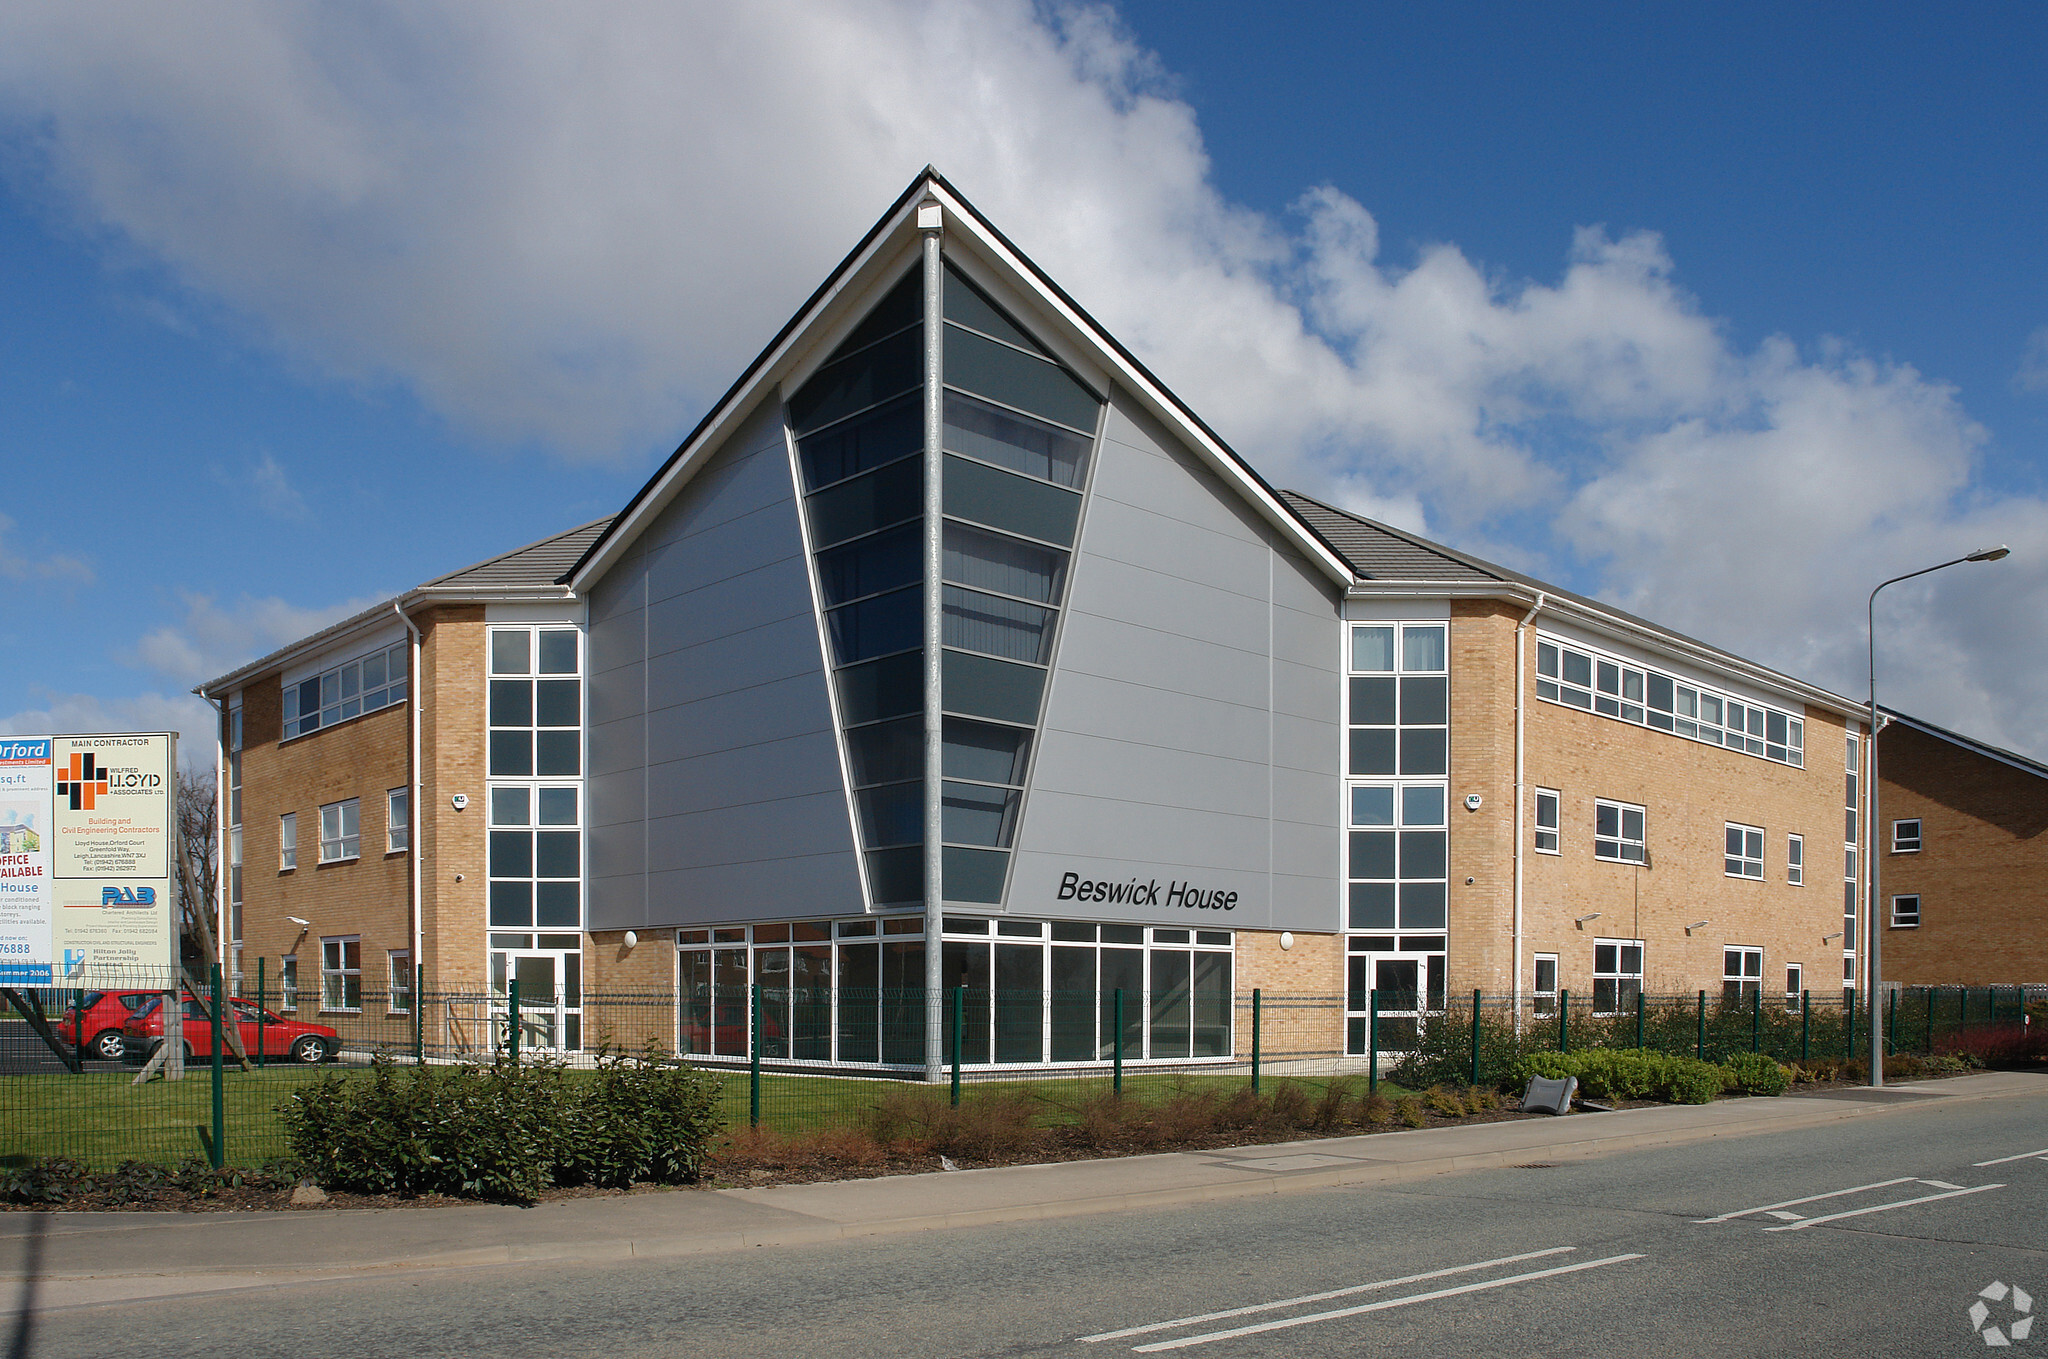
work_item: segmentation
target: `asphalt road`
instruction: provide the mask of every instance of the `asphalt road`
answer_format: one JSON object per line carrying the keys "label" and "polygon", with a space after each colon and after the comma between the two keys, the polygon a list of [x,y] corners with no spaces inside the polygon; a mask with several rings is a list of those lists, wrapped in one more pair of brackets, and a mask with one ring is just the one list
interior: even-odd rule
{"label": "asphalt road", "polygon": [[1554,1166],[1477,1172],[1392,1187],[1295,1194],[1173,1210],[878,1238],[866,1242],[594,1266],[547,1265],[414,1274],[42,1313],[9,1358],[58,1356],[282,1355],[713,1356],[1116,1356],[1153,1352],[1205,1356],[1503,1355],[1512,1356],[1970,1355],[1987,1349],[1970,1307],[2019,1351],[2048,1349],[2048,1336],[2012,1324],[2048,1307],[2048,1098],[2007,1098]]}

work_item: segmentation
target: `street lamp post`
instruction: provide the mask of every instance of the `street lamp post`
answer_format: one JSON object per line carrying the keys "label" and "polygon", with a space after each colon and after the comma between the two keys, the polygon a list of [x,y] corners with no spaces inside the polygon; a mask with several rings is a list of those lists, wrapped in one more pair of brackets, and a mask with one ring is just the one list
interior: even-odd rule
{"label": "street lamp post", "polygon": [[1866,919],[1866,961],[1864,987],[1870,1006],[1870,1085],[1883,1087],[1884,1045],[1882,1007],[1877,997],[1881,983],[1880,958],[1881,945],[1880,844],[1881,828],[1877,749],[1877,736],[1881,722],[1876,690],[1874,604],[1878,593],[1890,585],[1963,563],[1997,561],[2009,555],[2009,547],[2000,545],[1886,580],[1872,590],[1867,605],[1867,626],[1870,708],[1867,747],[1863,776],[1867,783],[1869,815],[1862,840],[1869,882],[1869,907]]}

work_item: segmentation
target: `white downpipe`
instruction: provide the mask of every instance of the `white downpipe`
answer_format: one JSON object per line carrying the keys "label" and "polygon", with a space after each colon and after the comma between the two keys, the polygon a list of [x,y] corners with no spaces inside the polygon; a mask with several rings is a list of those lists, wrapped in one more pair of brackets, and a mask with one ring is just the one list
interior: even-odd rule
{"label": "white downpipe", "polygon": [[1522,1024],[1524,929],[1524,811],[1527,799],[1525,760],[1526,667],[1527,653],[1525,636],[1527,627],[1546,602],[1546,592],[1539,591],[1533,604],[1516,628],[1515,745],[1515,802],[1513,818],[1513,999],[1516,1029],[1519,1033]]}
{"label": "white downpipe", "polygon": [[[421,736],[423,706],[421,666],[422,634],[398,601],[393,602],[394,611],[406,627],[410,638],[409,702],[409,747],[410,779],[408,815],[408,857],[410,861],[410,881],[412,937],[411,963],[414,967],[415,993],[411,1002],[416,1009],[424,1005],[423,984],[423,920],[422,871],[424,808],[422,803]],[[423,1026],[425,1017],[422,1012],[419,1021]]]}

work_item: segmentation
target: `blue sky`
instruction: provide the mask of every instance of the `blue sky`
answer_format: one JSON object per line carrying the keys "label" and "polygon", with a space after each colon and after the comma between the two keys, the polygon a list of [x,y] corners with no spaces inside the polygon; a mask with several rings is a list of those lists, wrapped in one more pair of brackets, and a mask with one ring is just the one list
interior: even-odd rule
{"label": "blue sky", "polygon": [[968,0],[836,7],[216,6],[175,23],[90,6],[17,4],[0,17],[0,579],[0,729],[199,726],[188,687],[383,595],[618,507],[923,162],[933,161],[1270,476],[1582,589],[1851,694],[1861,694],[1862,595],[1877,578],[2004,539],[2015,557],[1899,592],[1883,614],[1889,694],[1932,719],[2047,757],[2048,579],[2048,275],[2043,268],[2046,9],[1988,3],[1943,13],[1900,6],[1388,6],[1125,4],[1111,12]]}

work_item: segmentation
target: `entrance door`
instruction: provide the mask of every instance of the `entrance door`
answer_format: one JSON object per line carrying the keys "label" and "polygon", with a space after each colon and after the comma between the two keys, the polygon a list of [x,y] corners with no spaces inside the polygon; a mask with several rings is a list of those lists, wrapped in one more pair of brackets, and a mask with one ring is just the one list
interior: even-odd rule
{"label": "entrance door", "polygon": [[1347,993],[1347,1050],[1353,1055],[1365,1055],[1371,1050],[1372,1038],[1369,1029],[1376,1001],[1378,1020],[1377,1049],[1384,1054],[1413,1050],[1430,1014],[1441,1010],[1444,1004],[1445,954],[1430,952],[1377,952],[1350,954]]}
{"label": "entrance door", "polygon": [[580,1048],[580,995],[578,958],[558,953],[495,951],[491,953],[493,1031],[501,1047],[510,1034],[510,980],[519,983],[519,1043],[522,1050],[569,1051]]}

